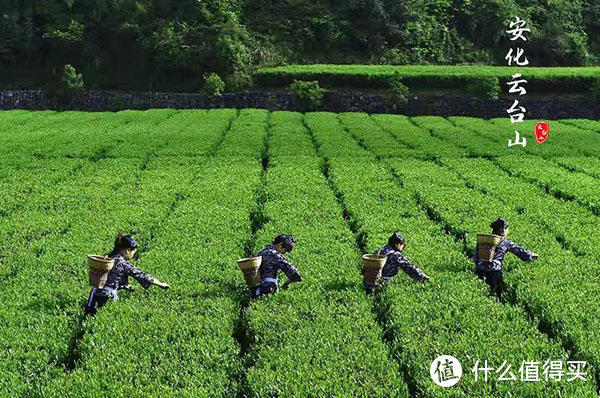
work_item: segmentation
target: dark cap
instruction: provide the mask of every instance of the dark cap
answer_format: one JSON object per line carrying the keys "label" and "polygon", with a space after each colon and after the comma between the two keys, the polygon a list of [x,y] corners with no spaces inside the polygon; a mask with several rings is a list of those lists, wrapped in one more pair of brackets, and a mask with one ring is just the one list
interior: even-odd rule
{"label": "dark cap", "polygon": [[404,243],[404,238],[400,233],[396,232],[395,233],[391,235],[388,239],[388,245],[391,246],[395,246],[393,245]]}
{"label": "dark cap", "polygon": [[507,229],[508,227],[508,223],[505,219],[501,218],[498,218],[490,224],[490,226],[493,230],[494,231],[503,231]]}
{"label": "dark cap", "polygon": [[122,250],[123,249],[127,249],[132,250],[137,248],[138,244],[136,240],[132,237],[129,235],[124,235],[120,234],[116,239],[115,243],[115,247]]}
{"label": "dark cap", "polygon": [[279,235],[273,240],[272,244],[275,245],[279,243],[282,243],[284,248],[289,252],[293,250],[293,245],[297,242],[294,236],[286,234],[281,234],[283,235]]}

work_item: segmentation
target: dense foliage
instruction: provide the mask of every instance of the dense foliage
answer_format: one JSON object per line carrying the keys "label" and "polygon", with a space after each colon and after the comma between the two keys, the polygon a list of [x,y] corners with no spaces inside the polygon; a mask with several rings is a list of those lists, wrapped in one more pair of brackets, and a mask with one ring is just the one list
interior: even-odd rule
{"label": "dense foliage", "polygon": [[201,92],[205,95],[212,97],[216,97],[222,95],[225,89],[225,84],[218,74],[214,73],[209,73],[204,76],[204,84]]}
{"label": "dense foliage", "polygon": [[240,21],[240,2],[215,0],[204,2],[192,0],[181,1],[127,0],[110,1],[100,0],[53,0],[49,1],[29,0],[23,1],[3,0],[0,4],[0,11],[3,21],[0,31],[0,58],[11,73],[5,77],[16,77],[25,85],[42,85],[54,78],[62,66],[68,62],[81,70],[90,89],[98,87],[151,89],[165,86],[196,91],[201,87],[203,73],[218,72],[222,77],[231,76],[237,81],[260,56],[260,48]]}
{"label": "dense foliage", "polygon": [[63,64],[71,64],[82,72],[90,88],[110,88],[161,89],[196,91],[202,86],[202,75],[216,71],[234,89],[248,85],[252,67],[265,64],[330,62],[335,63],[375,63],[404,64],[481,62],[491,64],[505,64],[504,55],[511,44],[505,31],[509,20],[517,16],[528,21],[531,31],[526,48],[534,66],[584,65],[596,62],[600,52],[600,9],[594,0],[561,0],[550,2],[542,0],[473,0],[419,0],[406,4],[388,0],[362,0],[317,2],[310,0],[281,1],[165,0],[1,0],[0,5],[0,61],[4,69],[2,74],[3,84],[22,87],[41,86],[59,75]]}
{"label": "dense foliage", "polygon": [[[187,111],[159,110],[110,113],[9,111],[0,114],[0,231],[0,396],[96,396],[99,390],[111,395],[194,396],[467,396],[496,397],[597,396],[600,362],[600,314],[597,302],[600,254],[598,179],[600,175],[600,123],[586,120],[550,121],[551,134],[545,145],[528,144],[526,148],[506,148],[506,138],[512,131],[506,119],[415,117],[392,115],[274,112],[256,109]],[[107,252],[117,232],[135,233],[140,243],[136,265],[170,284],[172,289],[125,292],[91,319],[81,316],[88,292],[85,254]],[[299,240],[289,259],[299,267],[305,281],[275,295],[249,303],[236,259],[256,253],[281,232],[293,233]],[[526,264],[507,256],[507,289],[503,302],[496,301],[473,273],[472,254],[476,233],[489,232],[488,223],[497,216],[509,218],[512,239],[541,254],[538,262]],[[380,248],[394,229],[407,237],[406,255],[433,278],[427,285],[416,284],[401,272],[387,288],[370,298],[361,290],[360,254]],[[496,367],[509,360],[516,375],[521,361],[587,360],[588,382],[524,382],[506,383],[475,381],[469,370],[479,358]],[[441,353],[458,357],[466,373],[456,388],[443,390],[435,385],[428,374],[431,361]],[[524,123],[532,132],[534,121]]]}
{"label": "dense foliage", "polygon": [[63,67],[62,82],[61,82],[65,90],[69,92],[75,92],[80,91],[84,89],[83,77],[81,73],[77,73],[74,67],[68,64]]}
{"label": "dense foliage", "polygon": [[361,63],[367,61],[378,63],[438,63],[481,62],[502,64],[509,43],[506,32],[507,21],[517,16],[528,21],[531,31],[526,48],[538,65],[582,65],[598,56],[600,48],[600,10],[594,0],[560,1],[549,2],[541,0],[510,0],[506,1],[484,0],[465,1],[461,0],[418,0],[407,3],[390,0],[361,0],[317,2],[309,0],[283,1],[275,3],[263,0],[249,1],[244,4],[243,19],[248,29],[279,50],[288,60],[299,62]]}
{"label": "dense foliage", "polygon": [[324,90],[319,87],[318,81],[307,81],[295,80],[290,86],[291,92],[293,93],[294,99],[299,107],[304,110],[313,110],[317,109],[321,106],[324,94]]}

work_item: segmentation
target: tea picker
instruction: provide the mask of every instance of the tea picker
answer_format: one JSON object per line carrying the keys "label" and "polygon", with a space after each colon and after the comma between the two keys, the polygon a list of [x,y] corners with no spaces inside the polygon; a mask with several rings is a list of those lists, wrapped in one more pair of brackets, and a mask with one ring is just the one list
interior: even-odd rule
{"label": "tea picker", "polygon": [[371,294],[374,290],[382,281],[387,283],[397,274],[400,268],[413,279],[420,282],[428,281],[430,278],[421,270],[409,261],[402,253],[406,244],[403,236],[397,232],[389,237],[387,245],[380,249],[375,251],[372,255],[367,254],[363,256],[363,267],[361,273],[363,276],[363,285],[367,294]]}
{"label": "tea picker", "polygon": [[169,285],[139,270],[127,261],[133,257],[137,248],[137,242],[130,236],[124,236],[120,234],[115,241],[113,250],[106,256],[102,256],[92,255],[88,256],[89,272],[89,277],[90,283],[93,287],[90,294],[86,308],[86,313],[93,315],[97,309],[103,307],[109,299],[118,300],[118,290],[125,289],[129,291],[136,290],[129,285],[128,278],[130,276],[137,280],[146,290],[152,285],[158,286],[164,289],[168,289]]}
{"label": "tea picker", "polygon": [[292,265],[284,256],[284,254],[292,251],[297,240],[292,235],[278,235],[275,239],[254,257],[240,260],[238,262],[239,267],[244,273],[245,278],[250,290],[251,297],[255,298],[263,295],[275,293],[279,290],[278,273],[283,271],[288,279],[282,286],[283,289],[287,289],[291,283],[303,281],[297,268]]}
{"label": "tea picker", "polygon": [[474,261],[476,265],[475,271],[479,278],[485,281],[490,287],[497,297],[500,297],[504,284],[502,262],[507,252],[513,253],[523,261],[527,262],[538,259],[538,254],[526,249],[505,238],[509,232],[508,223],[503,218],[499,218],[490,224],[492,231],[492,235],[484,234],[477,234],[477,242],[474,254]]}

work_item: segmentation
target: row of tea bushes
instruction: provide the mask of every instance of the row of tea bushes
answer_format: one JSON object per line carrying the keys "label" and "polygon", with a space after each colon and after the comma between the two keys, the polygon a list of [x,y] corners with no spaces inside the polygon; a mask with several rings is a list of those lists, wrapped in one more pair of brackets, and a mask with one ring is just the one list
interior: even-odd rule
{"label": "row of tea bushes", "polygon": [[582,119],[568,119],[564,120],[561,120],[561,122],[575,126],[584,129],[595,132],[600,132],[600,121],[596,120]]}
{"label": "row of tea bushes", "polygon": [[561,157],[553,159],[555,162],[571,171],[581,172],[596,178],[600,178],[600,159],[595,157],[576,157],[570,156],[568,157]]}
{"label": "row of tea bushes", "polygon": [[[597,262],[585,257],[578,258],[570,251],[564,249],[553,234],[538,224],[534,215],[518,209],[517,201],[507,202],[467,187],[464,181],[457,175],[437,165],[422,161],[394,160],[389,162],[406,188],[413,193],[428,211],[457,238],[463,240],[467,250],[474,248],[476,233],[490,233],[489,223],[499,216],[509,220],[512,239],[540,254],[540,262],[523,264],[513,258],[507,258],[506,267],[509,272],[506,278],[516,302],[540,320],[542,328],[570,350],[572,358],[588,361],[589,385],[592,385],[598,358],[598,337],[594,331],[599,329],[593,323],[598,317],[598,308],[594,304],[594,297],[599,285]],[[493,180],[495,176],[484,174],[479,176]]]}
{"label": "row of tea bushes", "polygon": [[[472,273],[464,271],[473,267],[462,251],[462,246],[440,230],[440,226],[429,219],[415,201],[412,190],[399,186],[387,167],[373,158],[356,162],[354,157],[340,156],[344,148],[352,154],[358,146],[343,130],[332,113],[307,114],[307,122],[318,142],[337,147],[337,154],[330,155],[324,150],[333,180],[345,203],[360,236],[364,236],[367,249],[371,251],[383,246],[388,235],[397,230],[404,234],[408,242],[405,254],[433,278],[427,285],[418,285],[401,272],[381,295],[377,309],[386,321],[387,333],[399,358],[409,381],[417,392],[429,396],[443,396],[469,394],[481,396],[507,396],[512,394],[532,396],[542,396],[550,391],[595,396],[593,382],[586,385],[546,382],[535,385],[524,383],[507,385],[500,382],[475,382],[472,374],[463,376],[458,389],[442,390],[432,382],[429,373],[429,364],[439,355],[448,354],[457,357],[468,372],[478,358],[499,366],[505,360],[517,367],[525,360],[532,358],[542,361],[553,358],[566,360],[567,355],[558,343],[549,340],[536,330],[535,325],[529,322],[525,313],[517,307],[503,305],[488,297],[486,288]],[[349,117],[344,125],[352,135],[359,124]]]}
{"label": "row of tea bushes", "polygon": [[[441,140],[415,125],[408,116],[401,115],[380,114],[376,115],[371,115],[371,119],[377,124],[367,131],[353,131],[360,139],[369,140],[368,144],[369,150],[380,156],[385,157],[420,156],[432,158],[442,156],[453,156],[462,157],[467,155],[467,151],[463,148],[457,147]],[[380,148],[376,141],[385,140],[388,148]],[[389,137],[393,137],[395,140],[389,142]],[[372,138],[377,137],[377,140]]]}
{"label": "row of tea bushes", "polygon": [[[527,145],[524,149],[531,154],[542,154],[549,158],[554,157],[563,152],[567,156],[577,155],[596,156],[600,155],[600,134],[570,125],[558,120],[551,120],[547,121],[550,130],[548,138],[542,146],[535,142],[534,128],[538,120],[532,119],[516,125],[518,129],[524,131],[530,138]],[[502,128],[506,131],[511,132],[511,126],[510,119],[501,119],[495,118],[490,120],[490,125]],[[494,129],[483,129],[482,131],[488,135],[493,133]]]}
{"label": "row of tea bushes", "polygon": [[[289,65],[273,67],[259,68],[255,74],[255,80],[260,85],[271,86],[288,85],[294,80],[318,80],[322,85],[331,86],[349,86],[373,88],[387,86],[387,81],[397,73],[401,74],[403,82],[408,85],[463,88],[471,81],[490,76],[496,76],[504,87],[505,81],[510,81],[515,69],[507,66],[441,65],[354,65],[332,64],[309,64],[307,65]],[[527,67],[527,90],[548,92],[572,90],[587,91],[599,73],[600,67],[579,68],[575,67]]]}
{"label": "row of tea bushes", "polygon": [[600,233],[598,229],[599,219],[589,210],[574,202],[561,200],[547,194],[543,188],[511,176],[501,169],[491,161],[483,159],[444,159],[442,163],[457,171],[470,186],[511,205],[519,215],[526,215],[534,222],[545,230],[552,233],[562,246],[572,250],[580,257],[588,256],[596,257],[600,262]]}
{"label": "row of tea bushes", "polygon": [[[65,368],[74,367],[77,360],[76,343],[86,328],[81,316],[88,292],[85,259],[85,253],[108,251],[117,232],[134,232],[143,246],[148,244],[157,222],[168,213],[177,196],[171,184],[178,180],[185,187],[190,179],[182,180],[187,164],[171,169],[164,162],[155,160],[99,159],[95,162],[81,159],[37,160],[37,167],[23,170],[23,180],[35,181],[32,177],[45,176],[47,181],[35,186],[35,190],[2,221],[6,229],[7,240],[3,244],[3,257],[9,271],[3,282],[10,283],[1,293],[9,297],[19,297],[4,301],[2,311],[15,314],[2,330],[8,354],[6,366],[20,371],[12,372],[5,391],[38,391],[53,378],[63,373]],[[75,176],[46,174],[40,172],[53,164],[60,171],[60,164],[75,164],[79,169]],[[223,134],[220,128],[212,130],[217,137]],[[19,340],[9,339],[11,335],[20,335]],[[68,174],[72,172],[72,168],[65,168]],[[31,347],[40,347],[32,352]]]}
{"label": "row of tea bushes", "polygon": [[[233,162],[226,156],[157,158],[161,164],[151,181],[141,181],[141,189],[151,195],[143,208],[150,207],[164,194],[176,198],[170,204],[168,214],[152,227],[139,225],[142,242],[150,242],[140,256],[139,266],[172,286],[168,292],[153,288],[147,292],[126,293],[126,301],[112,303],[89,321],[88,330],[79,344],[80,363],[73,372],[55,380],[44,393],[62,395],[84,390],[99,391],[119,395],[162,395],[183,394],[206,396],[232,396],[238,389],[237,380],[241,372],[238,356],[240,348],[233,335],[237,325],[240,293],[233,283],[240,277],[234,261],[244,254],[241,245],[250,233],[250,212],[255,203],[253,192],[259,183],[262,169],[258,150],[253,157],[240,158]],[[241,140],[231,143],[241,150],[259,144],[265,135],[264,112],[255,113],[248,111],[233,121],[226,135],[237,135]],[[220,150],[219,145],[209,151],[214,154]]]}
{"label": "row of tea bushes", "polygon": [[303,124],[301,113],[274,112],[270,121],[268,148],[268,167],[266,173],[266,200],[262,214],[266,221],[258,231],[254,252],[258,252],[279,233],[291,233],[299,240],[289,258],[297,266],[305,280],[274,296],[262,298],[250,305],[246,315],[252,338],[247,357],[248,366],[245,393],[249,396],[404,396],[408,394],[407,387],[381,338],[381,331],[371,311],[371,304],[362,291],[360,283],[360,253],[355,244],[353,236],[343,219],[341,210],[321,171],[319,160]]}
{"label": "row of tea bushes", "polygon": [[[511,124],[510,118],[496,118],[488,120],[468,117],[450,117],[446,120],[436,117],[424,118],[428,120],[433,119],[444,128],[458,127],[464,135],[469,137],[473,143],[483,138],[494,142],[493,147],[499,151],[496,155],[507,155],[523,152],[553,160],[561,156],[595,156],[600,153],[596,144],[600,144],[600,135],[568,124],[562,121],[554,120],[547,121],[550,129],[550,134],[543,145],[536,144],[534,131],[537,120],[526,120],[518,124]],[[514,129],[519,131],[521,136],[526,137],[527,143],[526,147],[518,146],[508,148],[508,139],[514,140]]]}
{"label": "row of tea bushes", "polygon": [[[440,223],[457,237],[464,241],[466,252],[473,252],[475,234],[487,230],[490,221],[485,216],[495,218],[489,209],[495,209],[500,214],[520,221],[522,213],[529,217],[528,225],[530,232],[540,228],[555,232],[545,234],[543,238],[537,234],[538,244],[550,252],[552,259],[561,266],[542,267],[539,277],[551,278],[556,273],[561,281],[576,280],[586,280],[590,290],[586,292],[576,291],[575,286],[554,295],[555,300],[563,300],[563,305],[549,305],[543,302],[549,295],[547,286],[556,286],[545,281],[545,294],[539,293],[538,301],[543,297],[541,306],[554,308],[557,313],[564,312],[584,296],[588,300],[593,294],[597,281],[597,258],[592,229],[597,217],[582,207],[547,196],[543,190],[507,174],[496,168],[495,172],[486,171],[485,164],[491,162],[481,159],[460,159],[449,157],[437,161],[455,166],[462,164],[461,173],[464,180],[444,171],[440,176],[439,167],[431,163],[396,158],[390,161],[402,184],[414,191],[416,196],[435,217],[441,217]],[[545,160],[538,156],[501,156],[496,158],[496,162],[511,171],[515,164],[527,162],[529,167],[524,166],[518,169],[533,175],[545,175],[536,171],[549,169],[551,174],[561,175],[555,181],[571,178],[573,184],[578,177],[585,183],[579,187],[582,197],[587,188],[592,186],[591,176],[579,174],[573,175],[549,160]],[[597,366],[594,359],[597,350],[592,342],[594,337],[585,337],[575,329],[559,337],[565,347],[572,347],[578,340],[584,347],[578,347],[591,364]],[[543,317],[548,310],[533,310],[530,301],[517,297],[525,308],[541,318],[552,334],[574,323],[573,319]],[[442,118],[430,117],[415,118],[417,124],[427,126],[438,131],[451,129]],[[528,279],[513,286],[517,294],[523,290],[533,289],[537,284]],[[465,148],[480,156],[485,154],[477,144],[466,144]],[[500,200],[486,202],[482,199],[472,203],[472,196],[484,197],[497,195]],[[565,245],[573,248],[581,258],[577,258],[572,252],[563,250]],[[596,315],[577,313],[576,317],[587,319]],[[405,175],[411,175],[410,180],[418,189],[408,185]],[[355,119],[348,123],[354,126],[362,126]],[[563,295],[569,296],[569,303],[564,303]],[[483,131],[485,126],[479,126],[476,131]],[[579,293],[578,299],[573,298],[572,294]],[[446,211],[442,214],[440,209],[445,207]],[[546,155],[555,155],[551,150]],[[561,276],[558,269],[564,270]],[[596,372],[592,367],[590,374]],[[512,208],[507,214],[506,208]]]}
{"label": "row of tea bushes", "polygon": [[537,184],[552,194],[567,200],[574,200],[581,205],[589,209],[597,215],[600,215],[600,198],[598,195],[598,179],[582,173],[571,172],[548,161],[532,157],[521,156],[499,157],[496,162],[512,175]]}

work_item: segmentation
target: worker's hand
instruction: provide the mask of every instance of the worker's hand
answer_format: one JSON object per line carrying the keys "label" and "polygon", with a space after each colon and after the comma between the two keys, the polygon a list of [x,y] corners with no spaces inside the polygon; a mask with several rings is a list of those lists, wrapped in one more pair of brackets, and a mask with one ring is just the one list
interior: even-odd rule
{"label": "worker's hand", "polygon": [[300,282],[302,282],[303,279],[302,278],[299,274],[293,274],[293,275],[289,277],[290,278],[286,280],[282,286],[282,289],[287,289],[291,283]]}
{"label": "worker's hand", "polygon": [[131,292],[135,291],[135,287],[131,285],[127,284],[129,285],[122,286],[121,289]]}
{"label": "worker's hand", "polygon": [[163,289],[169,289],[170,287],[169,285],[156,279],[155,278],[154,283],[155,285]]}
{"label": "worker's hand", "polygon": [[538,254],[534,252],[532,252],[532,259],[534,260],[538,260],[539,258],[539,254]]}

